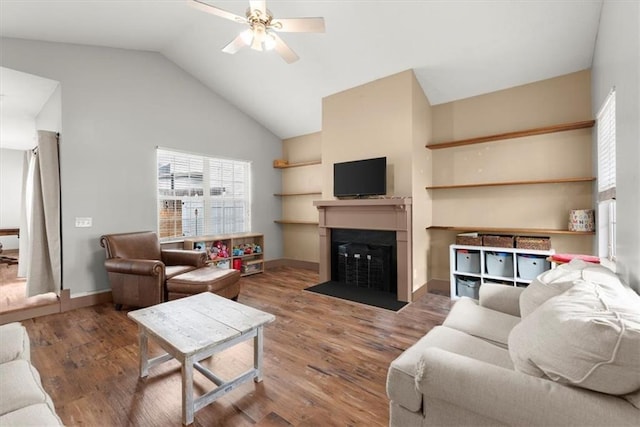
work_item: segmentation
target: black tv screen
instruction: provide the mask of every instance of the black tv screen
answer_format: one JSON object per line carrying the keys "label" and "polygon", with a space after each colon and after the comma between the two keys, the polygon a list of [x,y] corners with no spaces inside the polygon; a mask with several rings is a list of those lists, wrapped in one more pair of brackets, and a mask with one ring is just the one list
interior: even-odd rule
{"label": "black tv screen", "polygon": [[354,197],[380,195],[386,195],[386,157],[375,158],[338,163],[334,163],[334,197]]}

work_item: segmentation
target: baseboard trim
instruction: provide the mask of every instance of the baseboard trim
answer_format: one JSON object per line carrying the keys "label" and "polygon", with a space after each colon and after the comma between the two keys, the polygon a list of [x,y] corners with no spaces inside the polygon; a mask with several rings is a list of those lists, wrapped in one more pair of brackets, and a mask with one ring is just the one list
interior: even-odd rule
{"label": "baseboard trim", "polygon": [[448,280],[436,279],[430,279],[427,283],[428,292],[437,291],[439,293],[443,293],[450,296],[450,283]]}
{"label": "baseboard trim", "polygon": [[101,304],[105,303],[109,303],[113,301],[111,289],[79,297],[71,298],[70,293],[67,289],[66,295],[61,294],[61,304],[62,302],[61,312],[64,312],[77,309]]}
{"label": "baseboard trim", "polygon": [[14,311],[7,312],[0,314],[0,324],[4,324],[13,322],[17,322],[37,317],[53,314],[60,313],[60,309],[61,305],[59,301],[49,304],[31,307],[24,307]]}
{"label": "baseboard trim", "polygon": [[281,259],[265,261],[265,268],[268,269],[280,267],[288,267],[304,269],[319,272],[319,263],[317,262],[306,261],[302,260],[286,259]]}
{"label": "baseboard trim", "polygon": [[422,285],[417,289],[413,291],[412,296],[412,301],[415,301],[421,298],[428,293],[428,283],[425,283]]}

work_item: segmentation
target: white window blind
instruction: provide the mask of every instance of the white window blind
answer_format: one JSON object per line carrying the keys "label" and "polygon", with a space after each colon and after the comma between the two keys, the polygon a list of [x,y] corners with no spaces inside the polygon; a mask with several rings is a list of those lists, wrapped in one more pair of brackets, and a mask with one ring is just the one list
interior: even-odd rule
{"label": "white window blind", "polygon": [[612,90],[602,106],[596,117],[597,123],[598,195],[598,240],[599,256],[614,261],[616,257],[616,107],[615,90]]}
{"label": "white window blind", "polygon": [[616,178],[616,129],[615,90],[612,91],[601,108],[597,116],[597,136],[598,158],[598,192],[600,201],[615,198]]}
{"label": "white window blind", "polygon": [[251,162],[216,158],[157,148],[158,187],[158,233],[161,240],[166,240],[188,236],[205,235],[251,231]]}

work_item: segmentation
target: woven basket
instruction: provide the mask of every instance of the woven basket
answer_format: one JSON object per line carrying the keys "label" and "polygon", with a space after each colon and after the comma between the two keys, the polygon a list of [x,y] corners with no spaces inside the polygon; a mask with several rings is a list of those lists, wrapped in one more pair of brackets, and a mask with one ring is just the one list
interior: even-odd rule
{"label": "woven basket", "polygon": [[513,248],[514,246],[514,236],[502,235],[483,235],[482,238],[483,246]]}
{"label": "woven basket", "polygon": [[549,250],[551,247],[551,242],[549,237],[543,236],[516,236],[515,240],[516,248],[526,249],[541,250]]}

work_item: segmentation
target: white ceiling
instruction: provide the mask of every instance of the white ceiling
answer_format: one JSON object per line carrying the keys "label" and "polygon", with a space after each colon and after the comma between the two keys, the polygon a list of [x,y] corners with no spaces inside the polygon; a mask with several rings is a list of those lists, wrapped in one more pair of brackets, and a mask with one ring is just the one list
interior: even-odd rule
{"label": "white ceiling", "polygon": [[0,148],[24,150],[33,148],[36,144],[36,128],[35,121],[37,116],[58,85],[56,81],[9,69],[4,67],[0,67]]}
{"label": "white ceiling", "polygon": [[[281,33],[282,38],[301,56],[298,62],[288,65],[273,52],[261,52],[245,49],[233,56],[219,51],[243,29],[242,25],[198,11],[187,4],[187,0],[0,0],[0,36],[156,51],[162,54],[284,139],[321,130],[321,100],[328,95],[412,68],[432,105],[473,96],[585,69],[591,66],[602,0],[475,0],[297,1],[267,0],[267,6],[275,17],[325,17],[326,34]],[[211,4],[243,16],[249,0],[235,1],[206,0]]]}

